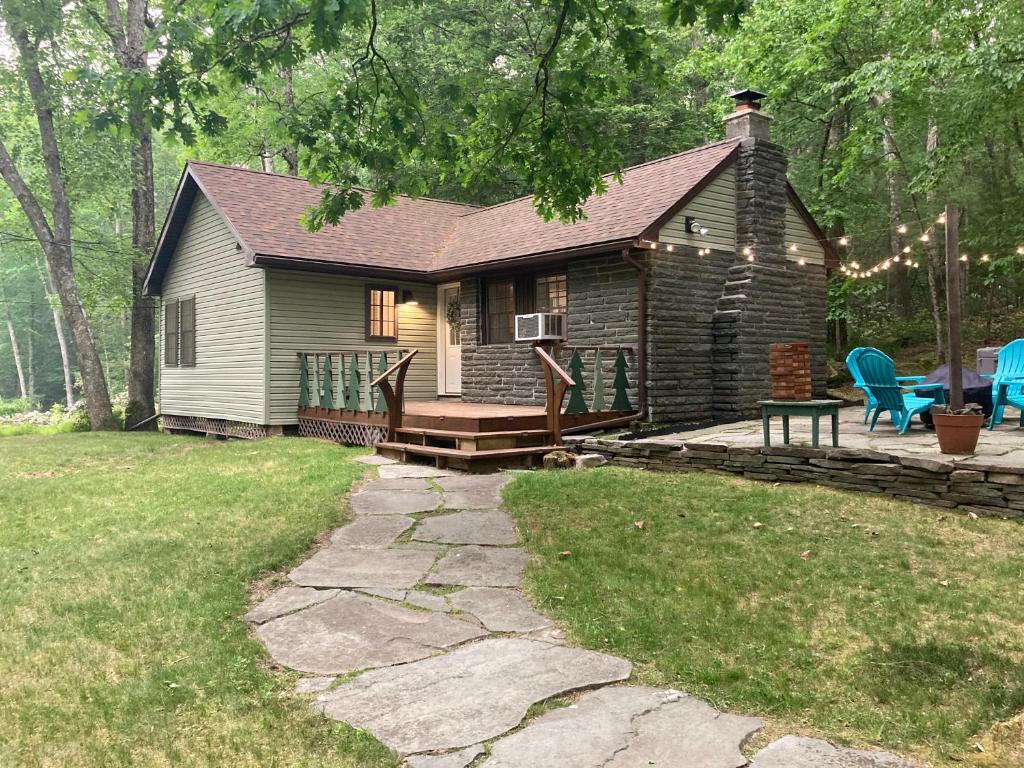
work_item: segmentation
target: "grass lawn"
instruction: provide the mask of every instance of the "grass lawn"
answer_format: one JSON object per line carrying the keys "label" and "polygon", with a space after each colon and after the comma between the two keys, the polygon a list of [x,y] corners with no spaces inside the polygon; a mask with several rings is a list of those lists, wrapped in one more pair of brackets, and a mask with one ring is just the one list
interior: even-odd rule
{"label": "grass lawn", "polygon": [[[624,656],[635,662],[635,682],[684,689],[728,710],[765,716],[770,737],[789,732],[827,736],[856,745],[886,747],[940,766],[959,764],[1024,765],[1024,724],[1013,715],[1024,709],[1024,526],[1014,522],[968,518],[960,514],[810,486],[774,485],[708,474],[669,475],[605,467],[587,472],[540,472],[521,476],[504,494],[535,557],[527,573],[527,587],[544,611],[562,621],[578,644]],[[981,738],[990,747],[981,755],[973,747]],[[999,739],[1019,742],[994,748]]]}
{"label": "grass lawn", "polygon": [[247,586],[262,573],[297,559],[320,532],[340,522],[345,493],[364,468],[350,460],[357,452],[313,440],[216,441],[159,435],[70,434],[0,438],[0,725],[0,766],[345,766],[375,768],[397,763],[373,738],[318,716],[305,702],[289,694],[289,678],[275,680],[263,666],[265,655],[240,618],[247,608]]}

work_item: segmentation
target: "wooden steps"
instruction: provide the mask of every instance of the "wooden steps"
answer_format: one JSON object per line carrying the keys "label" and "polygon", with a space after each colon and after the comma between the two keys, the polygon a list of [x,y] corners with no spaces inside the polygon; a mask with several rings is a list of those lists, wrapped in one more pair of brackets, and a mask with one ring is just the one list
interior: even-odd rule
{"label": "wooden steps", "polygon": [[542,446],[549,443],[550,431],[543,429],[502,430],[494,431],[464,431],[404,426],[397,431],[398,442],[415,445],[444,448],[451,448],[466,452],[503,450],[517,448]]}
{"label": "wooden steps", "polygon": [[555,449],[550,445],[545,445],[486,450],[466,450],[401,442],[383,442],[376,445],[377,454],[405,462],[417,459],[430,459],[438,468],[450,468],[476,472],[486,472],[504,468],[528,467],[536,465],[543,455]]}

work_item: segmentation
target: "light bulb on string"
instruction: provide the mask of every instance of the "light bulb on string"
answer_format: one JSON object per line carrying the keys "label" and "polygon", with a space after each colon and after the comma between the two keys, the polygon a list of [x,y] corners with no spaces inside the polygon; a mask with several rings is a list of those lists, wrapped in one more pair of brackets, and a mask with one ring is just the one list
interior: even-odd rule
{"label": "light bulb on string", "polygon": [[902,258],[898,255],[893,256],[893,260],[895,263],[899,263],[901,259]]}
{"label": "light bulb on string", "polygon": [[907,226],[904,224],[900,224],[897,228],[897,232],[900,234],[906,234],[908,230],[907,231]]}
{"label": "light bulb on string", "polygon": [[909,246],[905,246],[901,251],[905,254],[910,254],[912,250],[913,249]]}
{"label": "light bulb on string", "polygon": [[964,254],[961,254],[960,259],[961,262],[967,262],[968,260],[968,256],[965,252]]}
{"label": "light bulb on string", "polygon": [[797,263],[801,266],[805,266],[806,264],[806,260],[802,257],[798,259]]}
{"label": "light bulb on string", "polygon": [[930,239],[930,235],[928,232],[924,232],[918,239],[922,242],[928,242]]}
{"label": "light bulb on string", "polygon": [[849,241],[847,236],[843,236],[839,238],[838,243],[840,246],[844,246],[844,247],[848,245]]}
{"label": "light bulb on string", "polygon": [[985,253],[981,255],[980,260],[983,262],[988,262],[990,259],[989,254]]}

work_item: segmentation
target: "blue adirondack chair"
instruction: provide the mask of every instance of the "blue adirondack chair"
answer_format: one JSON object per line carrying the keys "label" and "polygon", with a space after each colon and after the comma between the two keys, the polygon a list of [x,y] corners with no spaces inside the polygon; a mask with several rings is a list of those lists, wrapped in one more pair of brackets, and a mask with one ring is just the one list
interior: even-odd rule
{"label": "blue adirondack chair", "polygon": [[857,365],[861,373],[863,385],[877,403],[870,424],[870,431],[875,428],[879,415],[884,411],[890,412],[900,435],[905,433],[914,415],[928,410],[934,403],[933,398],[902,393],[902,388],[895,374],[895,368],[892,359],[878,350],[867,347],[857,358]]}
{"label": "blue adirondack chair", "polygon": [[993,380],[993,410],[989,425],[990,430],[1002,421],[1006,404],[1022,409],[1020,424],[1024,427],[1024,394],[1021,389],[1024,384],[1024,338],[1012,341],[1001,348],[998,355],[996,373],[985,377]]}
{"label": "blue adirondack chair", "polygon": [[[879,350],[868,347],[857,347],[850,351],[845,362],[850,373],[854,380],[854,386],[861,389],[865,394],[866,404],[863,422],[867,423],[872,411],[878,407],[878,401],[864,385],[858,362],[860,355],[869,350],[879,353],[892,362],[890,358]],[[896,382],[910,382],[919,383],[924,380],[925,376],[905,376],[896,378]],[[894,424],[896,418],[893,414]]]}

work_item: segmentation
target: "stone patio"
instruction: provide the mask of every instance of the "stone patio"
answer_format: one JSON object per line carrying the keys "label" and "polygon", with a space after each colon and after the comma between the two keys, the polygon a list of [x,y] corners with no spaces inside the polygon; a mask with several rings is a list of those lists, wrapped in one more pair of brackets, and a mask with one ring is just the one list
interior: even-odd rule
{"label": "stone patio", "polygon": [[[906,433],[900,436],[891,421],[883,414],[872,433],[863,422],[863,406],[840,408],[840,446],[845,448],[870,449],[887,453],[939,460],[946,462],[1024,468],[1024,429],[1017,426],[1016,412],[1008,408],[1004,422],[991,431],[982,429],[976,453],[971,456],[954,457],[940,453],[935,432],[928,430],[917,418]],[[689,443],[722,444],[738,446],[763,446],[762,421],[758,419],[704,429],[664,435],[663,439],[683,440]],[[807,447],[811,445],[810,418],[790,417],[791,445]],[[783,439],[781,417],[773,417],[771,423],[772,446],[781,446]],[[821,419],[820,447],[831,447],[831,431],[828,419]]]}
{"label": "stone patio", "polygon": [[[422,467],[383,463],[375,458],[382,479],[367,482],[352,498],[355,520],[333,532],[330,543],[288,574],[296,586],[281,587],[246,615],[275,663],[309,674],[297,682],[294,695],[316,697],[313,705],[327,716],[368,731],[405,759],[409,768],[630,768],[655,765],[711,768],[828,766],[832,768],[914,768],[892,754],[839,749],[825,742],[784,736],[748,759],[742,747],[763,725],[761,719],[719,712],[706,703],[678,691],[616,685],[629,679],[633,666],[625,659],[564,645],[562,632],[534,609],[519,587],[528,559],[499,495],[511,476],[468,476]],[[550,698],[590,689],[573,704],[528,719],[529,708]]]}

